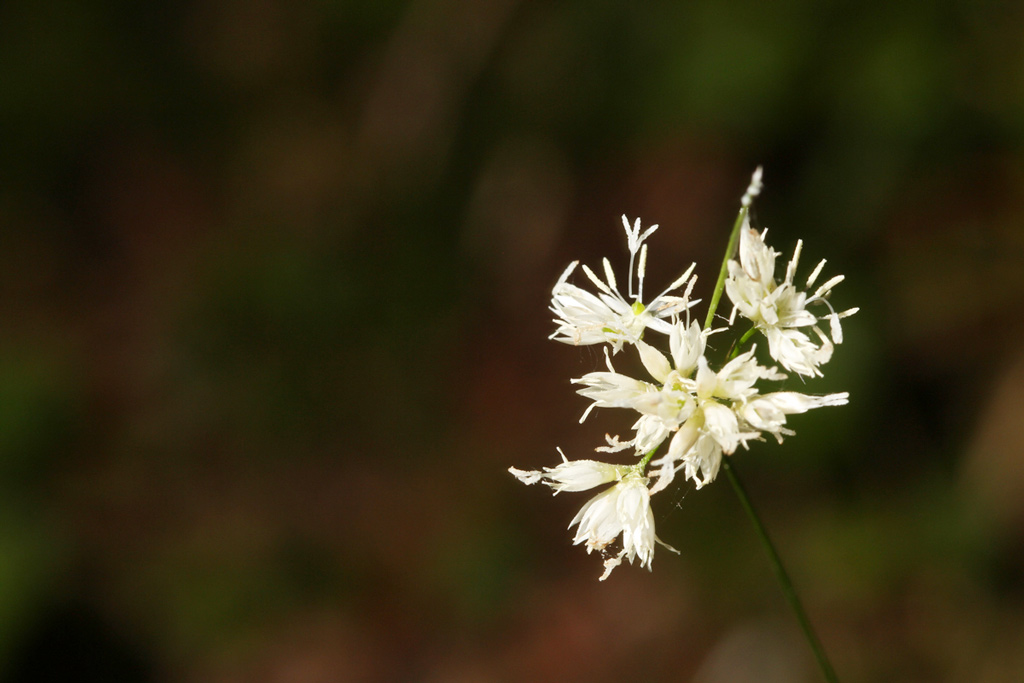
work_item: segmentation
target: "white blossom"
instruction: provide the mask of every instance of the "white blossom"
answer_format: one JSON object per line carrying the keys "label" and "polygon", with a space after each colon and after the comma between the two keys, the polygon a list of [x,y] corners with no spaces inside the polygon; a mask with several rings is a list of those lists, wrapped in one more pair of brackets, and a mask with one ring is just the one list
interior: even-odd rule
{"label": "white blossom", "polygon": [[718,373],[712,371],[703,355],[699,358],[697,372],[692,384],[695,409],[687,419],[687,431],[680,430],[687,437],[676,445],[674,438],[667,454],[658,462],[664,472],[670,467],[685,467],[685,478],[692,479],[699,488],[713,480],[717,475],[721,454],[732,454],[739,445],[759,436],[758,430],[751,431],[735,410],[747,398],[755,393],[754,385],[759,379],[776,380],[786,378],[772,368],[766,368],[757,364],[753,349],[728,362]]}
{"label": "white blossom", "polygon": [[578,527],[573,541],[575,545],[584,543],[589,553],[595,550],[606,552],[607,548],[621,536],[621,549],[616,555],[608,557],[604,564],[605,570],[599,580],[605,580],[614,568],[620,564],[623,558],[628,559],[631,564],[639,556],[641,566],[650,569],[653,558],[655,542],[662,542],[656,537],[654,517],[650,504],[650,494],[647,487],[648,478],[633,471],[611,487],[591,498],[573,519],[568,528]]}
{"label": "white blossom", "polygon": [[581,424],[595,407],[614,408],[634,408],[637,400],[641,396],[648,393],[657,392],[657,386],[641,381],[615,371],[606,350],[606,364],[609,372],[591,372],[581,378],[570,380],[575,384],[581,384],[585,387],[576,392],[590,399],[594,402],[587,408],[580,419]]}
{"label": "white blossom", "polygon": [[[821,376],[820,366],[830,361],[835,345],[842,342],[840,319],[856,313],[858,308],[836,313],[827,300],[833,288],[843,280],[843,276],[832,277],[809,296],[793,283],[803,242],[798,241],[782,282],[775,281],[775,258],[780,255],[763,241],[766,233],[759,234],[751,228],[747,216],[740,233],[739,261],[731,260],[725,290],[734,306],[733,317],[738,313],[753,323],[767,338],[770,355],[786,369],[807,376]],[[823,259],[813,271],[806,282],[806,290],[811,288],[826,263]],[[820,318],[807,309],[816,304],[825,307],[829,312]],[[820,330],[819,321],[828,318],[831,339]],[[812,339],[808,332],[812,330],[817,339]]]}
{"label": "white blossom", "polygon": [[[632,301],[628,300],[620,293],[610,262],[606,259],[602,261],[605,279],[601,278],[585,265],[581,269],[597,290],[597,295],[567,282],[579,263],[572,262],[557,281],[553,289],[550,309],[555,315],[556,330],[549,338],[565,343],[576,345],[609,344],[616,354],[626,345],[639,340],[647,328],[666,334],[672,329],[668,319],[679,314],[700,301],[690,301],[689,296],[696,278],[692,277],[694,263],[662,293],[647,303],[643,303],[643,288],[646,265],[647,245],[643,242],[659,227],[655,224],[641,234],[639,218],[632,227],[624,215],[622,219],[630,253],[628,294]],[[686,284],[682,296],[671,294]],[[636,287],[634,292],[634,271]]]}
{"label": "white blossom", "polygon": [[819,396],[813,396],[800,393],[782,391],[754,397],[744,403],[740,408],[740,413],[745,421],[755,429],[772,434],[781,444],[783,435],[791,435],[794,433],[785,427],[787,415],[804,413],[813,408],[844,405],[848,403],[848,393],[844,392]]}
{"label": "white blossom", "polygon": [[[692,355],[683,349],[680,341],[672,350],[674,359],[681,358],[685,364],[682,370],[657,349],[641,341],[636,344],[642,364],[656,383],[641,381],[613,371],[609,360],[609,372],[590,373],[573,382],[584,385],[577,392],[592,400],[583,417],[596,408],[624,408],[637,411],[641,415],[633,426],[635,436],[629,441],[609,438],[609,446],[598,449],[614,453],[632,445],[638,455],[649,453],[670,439],[667,453],[652,463],[658,480],[651,489],[654,494],[667,487],[679,469],[700,488],[716,478],[722,454],[729,455],[766,432],[778,439],[789,433],[785,426],[785,416],[824,406],[841,405],[847,401],[847,394],[833,394],[819,397],[792,392],[759,393],[757,386],[760,381],[783,381],[787,376],[774,368],[760,365],[755,358],[756,346],[732,359],[717,372],[713,371],[703,353],[697,356],[696,369],[690,368]],[[671,334],[670,339],[691,339],[694,346],[704,350],[698,328],[678,323],[679,329],[687,333]]]}
{"label": "white blossom", "polygon": [[611,464],[590,460],[569,461],[559,448],[563,462],[552,469],[546,467],[541,471],[524,471],[511,467],[508,471],[525,484],[530,485],[541,482],[551,487],[555,494],[564,491],[576,492],[590,489],[603,484],[619,480],[633,468],[628,466]]}
{"label": "white blossom", "polygon": [[[738,259],[730,259],[724,288],[734,306],[726,327],[704,329],[689,320],[694,265],[651,302],[643,303],[648,237],[659,227],[655,225],[642,231],[640,221],[623,220],[630,255],[627,297],[621,294],[609,260],[603,259],[603,279],[586,266],[581,269],[593,286],[593,292],[567,282],[580,263],[574,261],[561,275],[552,292],[551,311],[556,314],[553,340],[578,345],[605,344],[606,370],[590,372],[572,381],[578,394],[590,400],[580,419],[581,423],[597,408],[628,410],[637,415],[630,435],[608,436],[596,451],[639,459],[629,466],[585,459],[569,461],[559,448],[562,463],[537,470],[508,469],[523,484],[545,483],[555,494],[604,488],[585,503],[568,527],[576,528],[573,541],[605,556],[603,580],[625,559],[650,569],[657,539],[650,497],[668,487],[680,472],[699,489],[715,480],[724,458],[770,435],[780,442],[792,433],[787,418],[816,408],[845,405],[850,397],[844,392],[818,396],[783,390],[773,384],[788,380],[787,374],[758,361],[756,344],[746,345],[751,332],[758,330],[767,338],[768,356],[790,373],[817,377],[842,339],[841,319],[856,312],[856,308],[837,313],[827,299],[843,276],[835,276],[811,291],[826,262],[818,263],[801,290],[794,282],[803,242],[798,242],[781,281],[775,279],[777,252],[765,243],[766,233],[751,229],[747,211],[762,189],[760,167],[743,195]],[[738,315],[750,321],[754,328],[737,332],[733,344],[717,350],[708,346],[712,335],[730,330]],[[611,357],[628,345],[635,347],[637,356],[626,360],[647,374],[641,379],[615,369]],[[668,337],[645,337],[647,329]]]}

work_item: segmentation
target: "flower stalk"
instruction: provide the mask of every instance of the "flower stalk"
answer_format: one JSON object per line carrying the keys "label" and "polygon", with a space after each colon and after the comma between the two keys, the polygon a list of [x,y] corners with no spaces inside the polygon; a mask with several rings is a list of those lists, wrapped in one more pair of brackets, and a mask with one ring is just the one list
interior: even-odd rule
{"label": "flower stalk", "polygon": [[[729,458],[723,460],[722,466],[740,503],[751,522],[771,564],[785,598],[794,612],[802,631],[810,646],[827,683],[838,683],[835,673],[802,605],[801,601],[763,522],[753,506],[749,496]],[[729,271],[729,265],[735,254],[741,230],[747,219],[749,203],[745,201],[732,228],[705,322],[705,329],[710,329]],[[752,327],[739,338],[729,356],[731,360],[741,352],[744,345],[756,331],[757,327]],[[760,190],[760,167],[751,186]],[[751,195],[749,189],[744,201]]]}
{"label": "flower stalk", "polygon": [[731,231],[725,254],[713,292],[704,324],[704,329],[710,329],[724,289],[725,282],[729,272],[729,263],[736,251],[741,228],[744,224],[747,218],[749,210],[748,206],[742,206]]}
{"label": "flower stalk", "polygon": [[778,580],[785,598],[794,612],[801,629],[811,648],[825,680],[829,683],[839,683],[836,675],[803,607],[802,603],[775,547],[762,521],[754,508],[745,488],[736,472],[733,464],[726,460],[722,466],[744,510],[754,527],[757,535],[767,555]]}

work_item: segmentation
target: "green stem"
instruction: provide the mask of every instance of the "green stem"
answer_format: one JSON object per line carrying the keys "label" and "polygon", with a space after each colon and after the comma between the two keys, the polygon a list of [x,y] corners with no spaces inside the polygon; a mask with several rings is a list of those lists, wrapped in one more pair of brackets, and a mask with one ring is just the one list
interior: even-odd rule
{"label": "green stem", "polygon": [[741,504],[754,526],[757,534],[767,554],[787,600],[795,613],[805,636],[809,643],[824,677],[828,683],[839,683],[836,675],[817,637],[792,583],[782,563],[781,559],[760,518],[754,509],[745,489],[728,458],[722,459],[722,466]]}
{"label": "green stem", "polygon": [[743,334],[734,347],[732,352],[729,357],[730,360],[736,357],[740,352],[743,346],[757,330],[757,327],[752,327]]}
{"label": "green stem", "polygon": [[705,330],[709,329],[722,295],[726,278],[728,274],[728,264],[735,251],[741,227],[748,212],[748,207],[741,208],[733,226],[725,254],[714,290],[704,325]]}
{"label": "green stem", "polygon": [[660,447],[661,443],[657,446],[656,446],[643,457],[637,466],[642,474],[646,469],[647,466]]}

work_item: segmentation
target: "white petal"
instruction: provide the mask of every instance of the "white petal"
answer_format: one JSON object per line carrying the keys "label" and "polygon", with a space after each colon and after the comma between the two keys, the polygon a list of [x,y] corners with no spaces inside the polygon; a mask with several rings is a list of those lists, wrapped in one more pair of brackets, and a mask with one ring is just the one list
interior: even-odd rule
{"label": "white petal", "polygon": [[785,279],[786,283],[791,285],[793,283],[796,269],[798,265],[799,259],[802,249],[802,240],[798,240],[792,257],[787,267],[787,271]]}
{"label": "white petal", "polygon": [[834,313],[829,316],[831,338],[837,344],[842,343],[843,338],[839,315]]}
{"label": "white petal", "polygon": [[578,492],[620,479],[629,468],[591,460],[578,460],[565,462],[553,468],[545,468],[545,483],[555,490],[556,494],[563,491]]}
{"label": "white petal", "polygon": [[822,284],[815,292],[812,298],[816,299],[821,297],[828,293],[834,286],[845,280],[845,276],[841,275],[837,275]]}
{"label": "white petal", "polygon": [[683,376],[689,376],[697,366],[699,358],[703,355],[705,347],[705,338],[698,323],[694,321],[687,327],[681,321],[673,326],[670,336],[670,349],[675,367],[678,373]]}
{"label": "white petal", "polygon": [[699,397],[710,397],[714,392],[718,382],[717,374],[710,369],[704,356],[703,355],[698,358],[698,364],[696,378],[696,392]]}
{"label": "white petal", "polygon": [[709,403],[704,406],[705,426],[706,430],[722,448],[725,453],[730,454],[734,452],[739,443],[740,435],[737,418],[733,411],[723,405],[716,403]]}
{"label": "white petal", "polygon": [[820,273],[826,263],[826,259],[822,259],[817,265],[812,272],[808,278],[805,287],[808,289],[813,286],[813,284],[816,280]]}
{"label": "white petal", "polygon": [[585,263],[582,267],[584,272],[594,285],[598,287],[602,291],[609,294],[613,294],[612,290],[602,281],[596,275]]}
{"label": "white petal", "polygon": [[849,394],[844,392],[818,396],[808,395],[796,392],[775,392],[763,396],[762,399],[770,401],[776,408],[786,414],[800,414],[812,409],[822,407],[846,405],[848,401]]}
{"label": "white petal", "polygon": [[524,484],[531,485],[541,481],[543,474],[539,471],[525,471],[510,467],[508,471],[511,473]]}
{"label": "white petal", "polygon": [[671,363],[663,354],[652,346],[642,341],[638,340],[636,346],[640,354],[641,361],[652,377],[661,383],[664,383],[672,369]]}

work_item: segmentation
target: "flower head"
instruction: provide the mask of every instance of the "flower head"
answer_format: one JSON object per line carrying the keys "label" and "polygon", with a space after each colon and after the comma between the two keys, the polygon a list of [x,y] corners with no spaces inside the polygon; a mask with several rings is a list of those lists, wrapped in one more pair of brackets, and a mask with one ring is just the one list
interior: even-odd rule
{"label": "flower head", "polygon": [[523,471],[513,467],[508,470],[522,482],[528,485],[541,482],[551,487],[556,494],[562,491],[576,492],[590,489],[603,484],[619,480],[632,468],[620,465],[616,465],[590,460],[569,461],[559,448],[563,462],[554,468],[545,468],[541,471]]}
{"label": "flower head", "polygon": [[[558,493],[604,488],[585,503],[568,527],[575,528],[574,543],[605,555],[603,580],[626,558],[650,569],[655,545],[662,542],[656,537],[650,497],[668,487],[680,472],[699,489],[715,480],[724,458],[770,435],[780,442],[792,433],[787,417],[818,408],[843,405],[849,400],[845,392],[819,396],[784,390],[776,384],[788,380],[787,374],[758,360],[758,345],[746,343],[755,329],[767,337],[768,355],[787,372],[817,377],[842,339],[840,320],[858,309],[836,312],[827,299],[842,277],[837,275],[810,293],[825,261],[816,266],[802,290],[794,282],[803,242],[798,243],[781,282],[775,278],[777,252],[765,243],[765,235],[750,228],[748,209],[763,187],[759,167],[740,203],[738,258],[727,260],[728,276],[712,296],[714,308],[724,287],[734,306],[727,327],[712,328],[714,310],[710,311],[705,329],[690,320],[693,264],[661,294],[644,304],[644,284],[648,238],[658,226],[642,231],[639,219],[631,223],[623,216],[629,254],[628,298],[621,294],[609,260],[603,259],[603,279],[586,266],[581,269],[593,286],[593,292],[568,283],[579,264],[574,261],[561,275],[552,292],[551,311],[555,313],[554,340],[577,345],[604,344],[606,370],[594,371],[572,380],[578,393],[590,401],[579,422],[583,422],[596,408],[628,410],[637,415],[627,438],[606,435],[606,444],[595,450],[605,453],[631,452],[636,464],[622,465],[592,460],[568,460],[562,453],[562,464],[533,471],[509,469],[524,484],[543,483]],[[740,315],[753,325],[717,355],[711,337],[729,331]],[[611,358],[629,345],[636,350],[633,366],[646,372],[641,378],[614,368]],[[668,337],[645,337],[647,329]],[[828,319],[828,335],[821,329]]]}
{"label": "flower head", "polygon": [[[632,344],[639,340],[647,328],[667,334],[672,329],[666,319],[679,314],[697,302],[688,299],[696,278],[691,277],[696,264],[692,265],[663,292],[648,303],[643,304],[643,288],[646,265],[647,245],[643,242],[659,227],[655,224],[641,234],[639,218],[631,227],[624,215],[623,220],[630,256],[628,287],[629,302],[619,291],[614,273],[608,260],[603,259],[604,281],[585,264],[581,269],[597,290],[597,295],[568,282],[569,277],[576,269],[578,261],[571,263],[558,280],[552,291],[551,311],[555,314],[556,331],[549,338],[565,343],[577,345],[608,343],[617,354],[625,344]],[[670,293],[683,286],[687,286],[681,297]],[[634,294],[634,271],[636,275],[636,288]]]}
{"label": "flower head", "polygon": [[621,549],[617,554],[606,559],[603,581],[625,557],[631,564],[638,555],[642,565],[650,569],[655,542],[662,543],[655,535],[653,513],[650,506],[650,493],[647,488],[648,480],[635,466],[616,465],[590,460],[569,461],[559,449],[564,462],[553,468],[545,468],[541,471],[525,471],[514,468],[508,469],[516,478],[528,485],[541,482],[551,487],[556,495],[562,491],[583,491],[612,482],[616,482],[589,500],[570,523],[569,528],[577,526],[573,544],[585,543],[588,553],[597,550],[607,554],[607,548],[621,537]]}
{"label": "flower head", "polygon": [[655,542],[661,543],[655,533],[655,526],[646,477],[634,471],[627,475],[617,483],[589,500],[570,523],[569,528],[577,526],[573,544],[585,543],[588,553],[597,550],[605,553],[607,548],[621,536],[621,551],[605,560],[605,570],[599,580],[605,580],[624,557],[631,563],[639,556],[641,565],[650,569],[653,558]]}
{"label": "flower head", "polygon": [[[725,290],[734,306],[733,315],[739,314],[748,320],[767,337],[770,355],[786,369],[807,376],[821,376],[820,366],[830,361],[835,345],[842,342],[840,319],[858,312],[856,308],[837,313],[827,300],[833,288],[845,279],[841,275],[831,278],[809,296],[793,283],[802,247],[802,241],[798,241],[782,282],[775,281],[775,258],[781,255],[764,242],[765,233],[759,234],[751,228],[747,217],[740,234],[739,259],[728,262],[729,276],[725,284]],[[808,277],[805,287],[810,290],[825,264],[823,259]],[[818,322],[828,318],[831,339],[821,331]],[[820,318],[808,309],[815,304],[829,311]],[[816,341],[806,332],[807,328],[815,333]]]}

